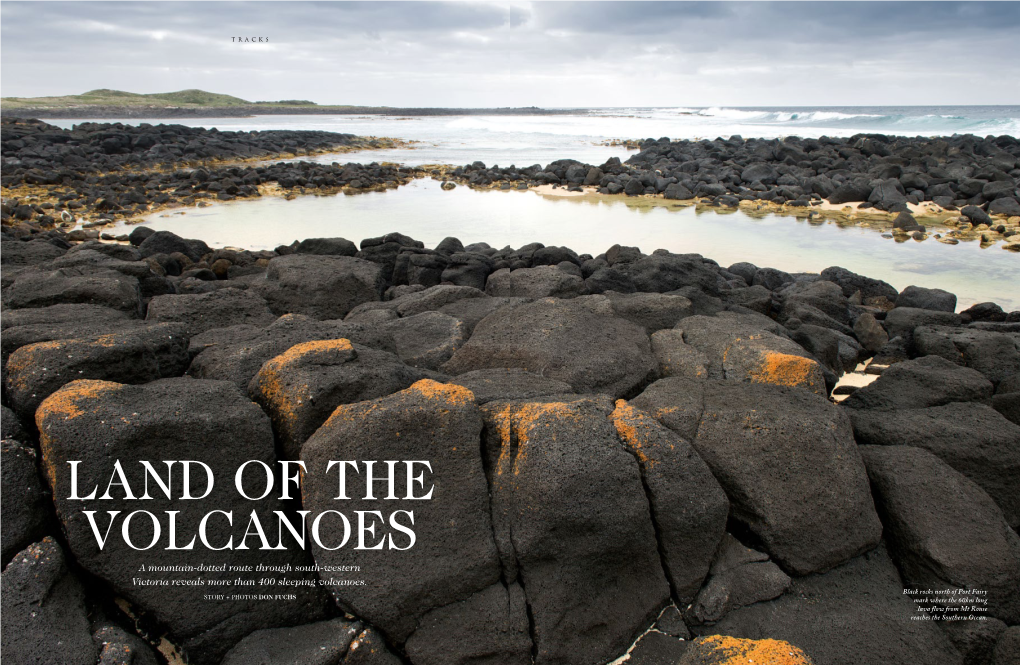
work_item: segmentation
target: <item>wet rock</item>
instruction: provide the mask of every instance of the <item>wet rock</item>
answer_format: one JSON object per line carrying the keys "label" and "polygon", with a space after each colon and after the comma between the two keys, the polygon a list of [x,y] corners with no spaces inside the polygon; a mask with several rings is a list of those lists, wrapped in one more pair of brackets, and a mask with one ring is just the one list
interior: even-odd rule
{"label": "wet rock", "polygon": [[526,604],[523,591],[518,584],[505,585],[497,583],[457,603],[433,610],[423,617],[418,627],[405,644],[407,655],[415,665],[530,665],[532,644],[530,638]]}
{"label": "wet rock", "polygon": [[906,307],[947,312],[955,312],[957,299],[955,295],[940,289],[931,289],[915,286],[907,286],[898,296],[895,301],[897,307]]}
{"label": "wet rock", "polygon": [[[355,551],[347,547],[330,551],[313,545],[315,560],[321,565],[358,565],[373,572],[373,584],[366,586],[329,585],[339,606],[383,630],[392,641],[402,644],[427,612],[450,604],[496,583],[500,576],[499,563],[493,539],[487,491],[480,452],[481,418],[471,393],[462,387],[425,380],[387,397],[338,407],[330,418],[302,447],[302,459],[309,469],[325,469],[328,459],[356,459],[430,460],[432,473],[419,466],[425,480],[409,488],[405,474],[397,474],[396,495],[405,497],[412,489],[418,497],[433,489],[432,499],[414,504],[413,530],[417,537],[411,550],[408,536],[385,528],[398,549]],[[335,508],[336,480],[323,474],[307,474],[302,485],[302,504],[315,515]],[[378,503],[353,492],[346,509],[378,510]],[[339,525],[324,529],[324,543],[341,542]]]}
{"label": "wet rock", "polygon": [[647,335],[642,328],[615,315],[610,301],[602,295],[567,300],[545,299],[517,307],[497,310],[478,324],[470,338],[441,369],[454,375],[485,368],[519,368],[568,383],[578,392],[604,392],[615,397],[622,396],[645,380],[655,368]]}
{"label": "wet rock", "polygon": [[[0,523],[2,530],[2,564],[6,565],[14,555],[32,543],[41,540],[51,526],[52,510],[48,494],[44,489],[39,477],[36,450],[5,438],[0,445],[0,468],[2,493],[3,519]],[[11,412],[4,407],[5,413]]]}
{"label": "wet rock", "polygon": [[[131,548],[122,536],[122,517],[139,508],[136,501],[127,498],[127,490],[113,485],[110,500],[71,500],[69,460],[79,460],[78,479],[82,497],[111,477],[111,460],[120,460],[129,488],[144,487],[141,460],[198,460],[208,465],[217,481],[206,498],[199,501],[183,500],[183,475],[171,473],[171,497],[149,485],[152,498],[144,508],[157,516],[174,509],[179,547],[199,532],[199,524],[211,508],[234,512],[233,530],[225,519],[208,523],[207,540],[218,548],[232,541],[236,547],[217,552],[217,561],[237,566],[308,564],[307,554],[296,546],[284,552],[262,549],[253,535],[246,536],[237,528],[254,512],[263,526],[277,523],[273,510],[286,510],[285,504],[274,497],[251,501],[243,498],[230,481],[242,460],[257,460],[275,467],[274,447],[269,419],[229,383],[178,378],[134,386],[102,381],[75,381],[53,394],[40,407],[36,415],[46,474],[69,547],[79,565],[168,629],[170,640],[184,648],[193,663],[217,663],[234,644],[254,630],[291,625],[319,617],[325,602],[317,587],[293,586],[294,600],[276,603],[253,600],[206,601],[203,597],[210,587],[181,587],[168,594],[162,586],[136,586],[133,581],[144,566],[196,565],[209,562],[206,548],[177,551],[168,550],[165,527],[160,544],[145,548],[154,534],[147,521],[132,523],[131,535],[139,549]],[[116,526],[101,547],[83,510],[96,510],[97,526],[108,522],[106,510],[121,511]],[[260,574],[206,571],[205,580],[242,578],[255,580]],[[152,570],[145,575],[155,580],[180,578],[180,573]],[[197,471],[195,494],[207,488],[201,471]],[[260,495],[254,480],[244,485],[249,496]],[[290,573],[289,579],[312,579],[299,573]],[[246,537],[248,549],[237,549]]]}
{"label": "wet rock", "polygon": [[491,402],[483,407],[487,429],[485,444],[487,457],[497,460],[490,472],[495,534],[506,579],[520,580],[530,607],[536,664],[604,662],[621,654],[668,603],[669,589],[661,567],[649,508],[636,459],[625,451],[607,417],[610,407],[584,397],[566,401],[551,398],[532,402]]}
{"label": "wet rock", "polygon": [[382,270],[377,264],[357,258],[342,256],[299,255],[295,254],[271,259],[265,277],[252,282],[250,287],[265,298],[271,310],[278,315],[289,313],[303,314],[321,320],[342,318],[354,307],[361,303],[381,299],[384,286]]}
{"label": "wet rock", "polygon": [[253,325],[262,327],[270,324],[277,318],[269,309],[264,299],[254,292],[227,288],[205,294],[171,295],[156,296],[151,300],[147,309],[146,320],[156,322],[175,322],[183,324],[187,335],[195,335],[211,329],[243,324]]}
{"label": "wet rock", "polygon": [[2,576],[2,610],[4,625],[2,636],[2,652],[4,661],[15,663],[59,663],[63,665],[94,665],[96,661],[96,650],[93,644],[81,585],[68,569],[62,549],[52,538],[47,538],[20,551],[4,570]]}
{"label": "wet rock", "polygon": [[717,624],[695,630],[699,633],[715,633],[741,638],[782,640],[800,647],[814,663],[840,665],[895,663],[918,665],[961,665],[962,659],[936,623],[911,620],[917,613],[914,603],[903,592],[903,584],[883,545],[826,573],[794,578],[789,591],[776,599],[733,610]]}
{"label": "wet rock", "polygon": [[1009,524],[1015,528],[1020,524],[1020,495],[1016,491],[1015,479],[1020,475],[1020,427],[1009,421],[991,407],[977,403],[951,403],[946,405],[917,409],[902,409],[890,412],[867,409],[856,409],[851,411],[855,437],[859,444],[893,446],[898,445],[919,447],[927,450],[980,486],[1001,508]]}
{"label": "wet rock", "polygon": [[847,407],[885,410],[919,408],[944,405],[953,402],[965,402],[979,400],[991,397],[993,390],[992,384],[976,370],[962,367],[937,356],[925,356],[914,360],[899,362],[887,368],[877,380],[854,392],[843,404]]}
{"label": "wet rock", "polygon": [[404,389],[424,377],[423,373],[405,365],[393,354],[354,344],[344,338],[300,343],[265,363],[248,386],[248,395],[270,415],[282,459],[299,459],[302,444],[327,420],[337,406],[382,397]]}
{"label": "wet rock", "polygon": [[694,597],[708,573],[710,563],[724,532],[729,508],[726,495],[704,462],[685,439],[660,424],[650,416],[620,400],[611,418],[621,440],[638,461],[651,508],[653,521],[665,569],[677,602],[685,604]]}
{"label": "wet rock", "polygon": [[909,446],[861,446],[877,506],[882,516],[890,551],[909,587],[917,589],[978,589],[987,592],[988,615],[1016,624],[1020,615],[1020,538],[1007,524],[1000,509],[980,487],[927,451]]}
{"label": "wet rock", "polygon": [[974,225],[985,224],[992,225],[992,220],[986,212],[980,208],[974,205],[966,205],[961,210],[961,215]]}
{"label": "wet rock", "polygon": [[242,640],[226,654],[221,665],[334,665],[341,662],[351,643],[358,635],[362,629],[360,622],[341,619],[325,621],[287,628],[264,629],[253,632]]}
{"label": "wet rock", "polygon": [[36,343],[19,348],[8,358],[6,382],[7,394],[13,408],[25,418],[31,418],[42,401],[62,386],[77,379],[95,379],[134,384],[145,383],[156,379],[183,375],[189,365],[188,338],[182,324],[166,323],[126,329],[108,334]]}

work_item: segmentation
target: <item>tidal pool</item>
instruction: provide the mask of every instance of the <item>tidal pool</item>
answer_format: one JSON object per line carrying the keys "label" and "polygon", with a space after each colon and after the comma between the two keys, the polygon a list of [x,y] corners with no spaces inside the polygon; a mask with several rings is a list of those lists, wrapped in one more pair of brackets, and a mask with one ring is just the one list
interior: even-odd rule
{"label": "tidal pool", "polygon": [[721,213],[667,205],[648,205],[648,200],[590,196],[581,197],[549,196],[530,191],[480,191],[461,186],[444,192],[436,181],[422,179],[394,190],[353,195],[303,196],[290,200],[272,197],[160,212],[142,222],[158,230],[169,230],[184,237],[200,238],[215,247],[231,246],[263,250],[311,237],[343,237],[356,241],[398,230],[433,247],[448,235],[459,238],[464,244],[483,241],[494,247],[519,246],[532,242],[567,246],[580,253],[600,254],[616,243],[638,247],[647,254],[660,247],[678,253],[697,252],[726,266],[741,260],[790,272],[818,272],[834,264],[889,283],[901,290],[910,284],[956,292],[961,310],[977,302],[995,301],[1007,310],[1020,308],[1020,256],[997,245],[983,248],[976,241],[947,246],[934,240],[897,242],[865,227],[842,227],[832,222],[812,223],[774,214],[759,219],[738,211]]}

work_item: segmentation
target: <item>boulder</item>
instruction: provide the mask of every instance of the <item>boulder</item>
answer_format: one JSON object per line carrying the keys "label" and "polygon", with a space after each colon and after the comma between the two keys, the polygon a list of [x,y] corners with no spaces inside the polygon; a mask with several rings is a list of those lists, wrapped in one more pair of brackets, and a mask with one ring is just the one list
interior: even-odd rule
{"label": "boulder", "polygon": [[980,487],[926,450],[909,446],[861,446],[862,451],[892,557],[896,562],[909,588],[924,590],[976,589],[987,593],[987,613],[1012,625],[1020,621],[1020,538],[1007,524],[1001,510]]}
{"label": "boulder", "polygon": [[436,370],[449,360],[464,343],[468,336],[460,320],[439,311],[428,311],[394,320],[380,325],[380,330],[392,338],[396,353],[402,361],[413,367]]}
{"label": "boulder", "polygon": [[62,665],[95,665],[97,656],[90,629],[82,586],[68,569],[63,550],[51,537],[45,539],[20,551],[2,572],[2,611],[4,626],[1,636],[3,661],[11,663],[58,663]]}
{"label": "boulder", "polygon": [[52,509],[49,497],[40,480],[35,449],[5,438],[0,445],[0,470],[2,495],[0,502],[3,506],[3,518],[0,522],[0,537],[2,541],[2,552],[0,556],[0,563],[5,566],[15,554],[29,545],[42,539],[51,525]]}
{"label": "boulder", "polygon": [[357,254],[358,248],[353,242],[343,238],[336,237],[334,238],[310,238],[300,241],[294,249],[295,254],[304,254],[353,257]]}
{"label": "boulder", "polygon": [[211,329],[244,324],[262,327],[270,324],[277,318],[270,310],[262,297],[252,291],[227,288],[203,294],[169,295],[156,296],[150,300],[146,314],[146,320],[156,322],[175,322],[183,324],[187,335],[192,336]]}
{"label": "boulder", "polygon": [[956,295],[940,289],[931,289],[911,285],[905,288],[895,299],[896,307],[906,307],[947,312],[955,312],[957,300]]}
{"label": "boulder", "polygon": [[576,297],[583,292],[584,280],[580,277],[561,270],[555,266],[541,266],[532,268],[519,268],[512,271],[506,268],[498,270],[489,275],[484,291],[491,296],[541,298],[547,297],[568,298]]}
{"label": "boulder", "polygon": [[4,305],[10,309],[47,307],[60,304],[85,304],[98,305],[122,311],[133,317],[139,317],[142,307],[140,286],[137,279],[113,271],[102,273],[85,275],[67,274],[73,271],[58,270],[45,272],[24,272],[16,276],[13,284],[2,292]]}
{"label": "boulder", "polygon": [[914,409],[902,409],[890,412],[873,409],[853,409],[851,415],[856,441],[861,445],[912,446],[927,450],[978,485],[996,502],[1013,528],[1020,526],[1020,494],[1016,490],[1016,480],[1020,475],[1020,427],[1006,419],[991,407],[977,403],[951,403],[946,405]]}
{"label": "boulder", "polygon": [[161,378],[180,376],[186,371],[189,363],[188,340],[184,326],[176,323],[163,323],[136,327],[102,335],[86,335],[80,338],[62,339],[22,346],[8,358],[6,382],[7,394],[13,408],[25,418],[31,418],[42,401],[62,386],[77,379],[94,379],[132,384],[141,384]]}
{"label": "boulder", "polygon": [[[708,361],[706,366],[708,378],[799,387],[821,395],[828,395],[826,376],[822,366],[799,344],[774,332],[785,330],[767,317],[756,315],[746,315],[734,312],[721,312],[713,316],[692,316],[682,320],[675,329],[682,333],[684,342],[700,352]],[[682,375],[691,376],[689,371],[680,371]]]}
{"label": "boulder", "polygon": [[[493,538],[488,496],[480,449],[481,416],[470,392],[463,387],[423,380],[403,391],[379,399],[340,406],[305,444],[300,454],[308,469],[325,470],[328,460],[429,460],[432,472],[419,465],[423,480],[408,487],[409,473],[396,473],[396,496],[425,495],[431,489],[432,499],[413,504],[414,540],[383,525],[380,537],[387,532],[397,548],[356,551],[349,547],[327,550],[314,543],[312,550],[319,565],[357,565],[372,573],[372,584],[364,586],[328,585],[339,607],[374,624],[398,645],[404,643],[427,612],[454,603],[497,582],[501,572]],[[302,486],[302,503],[314,516],[336,508],[337,479],[323,472],[306,474]],[[352,491],[344,509],[373,511],[379,509],[378,501],[366,500],[364,491]],[[342,541],[338,521],[325,522],[323,544]]]}
{"label": "boulder", "polygon": [[603,296],[590,296],[566,300],[544,299],[512,308],[499,309],[488,316],[476,326],[471,337],[440,369],[454,375],[485,368],[519,368],[538,373],[542,376],[566,382],[579,392],[602,392],[619,398],[641,384],[655,368],[648,337],[642,327],[616,316],[609,299]]}
{"label": "boulder", "polygon": [[265,299],[273,313],[279,315],[290,313],[302,314],[322,320],[343,318],[352,308],[361,303],[381,299],[385,284],[381,267],[375,263],[354,257],[292,254],[271,259],[265,276],[251,282],[250,287]]}
{"label": "boulder", "polygon": [[111,322],[128,320],[128,314],[123,311],[100,305],[86,304],[58,304],[46,307],[11,310],[4,311],[3,317],[0,321],[0,329],[6,331],[11,328],[27,326],[40,326],[64,324],[85,325],[103,324]]}
{"label": "boulder", "polygon": [[[231,481],[242,461],[255,460],[274,467],[276,463],[270,420],[230,383],[178,378],[134,386],[102,381],[74,381],[44,400],[36,414],[45,471],[67,542],[78,564],[169,631],[168,638],[185,649],[191,663],[216,664],[233,645],[254,630],[292,625],[320,617],[325,604],[321,590],[313,586],[288,587],[295,598],[286,602],[235,599],[210,602],[204,598],[212,581],[242,578],[254,586],[261,574],[254,571],[256,565],[285,566],[308,565],[309,557],[278,523],[273,511],[289,510],[276,493],[257,501],[244,498]],[[150,483],[144,509],[164,521],[157,544],[147,546],[155,532],[143,515],[129,525],[134,548],[123,537],[126,516],[141,507],[127,495],[145,487],[143,461],[152,461],[162,477],[162,459],[195,461],[207,464],[216,481],[210,489],[201,469],[194,469],[194,495],[210,490],[202,500],[184,500],[183,474],[168,469],[170,497]],[[216,562],[252,571],[203,571],[206,585],[176,587],[171,594],[161,585],[135,585],[140,569],[153,581],[195,577],[172,571],[174,567],[209,564],[209,550],[197,544],[193,549],[169,550],[166,510],[177,511],[174,521],[178,547],[184,547],[198,532],[204,516],[214,509],[233,513],[232,523],[225,518],[208,521],[207,540],[214,547],[234,546],[217,552]],[[70,460],[80,461],[76,468],[80,496],[90,496],[90,488],[106,487],[111,499],[72,500]],[[270,543],[287,542],[291,547],[282,551],[263,548],[249,524],[255,518],[263,525]],[[263,487],[250,473],[244,486],[249,496],[258,496]],[[101,545],[83,510],[94,510],[99,533],[107,533]],[[113,482],[113,459],[120,462],[126,487]],[[293,581],[312,580],[315,576],[294,572],[287,575]],[[300,522],[300,517],[290,512],[288,519]]]}
{"label": "boulder", "polygon": [[1020,332],[995,332],[970,328],[960,328],[940,326],[921,326],[914,329],[914,346],[918,355],[937,355],[958,365],[972,368],[982,373],[988,380],[997,385],[1003,380],[1020,372]]}
{"label": "boulder", "polygon": [[248,394],[271,418],[280,456],[286,459],[299,459],[302,444],[327,420],[337,406],[382,397],[404,389],[424,377],[423,373],[402,363],[394,354],[351,343],[345,339],[306,341],[294,346],[264,364],[248,385]]}
{"label": "boulder", "polygon": [[693,599],[708,573],[710,564],[725,530],[729,507],[726,495],[705,463],[684,438],[660,424],[650,416],[620,400],[610,417],[620,439],[638,462],[649,501],[664,567],[676,601],[684,605]]}
{"label": "boulder", "polygon": [[672,328],[682,319],[693,314],[693,303],[683,296],[657,293],[638,293],[628,294],[608,293],[607,296],[616,315],[641,326],[650,334],[663,329]]}
{"label": "boulder", "polygon": [[170,255],[176,252],[186,255],[192,262],[199,262],[203,256],[211,252],[207,244],[201,240],[185,239],[169,231],[156,231],[145,238],[137,247],[142,257],[148,257],[157,254],[163,254]]}
{"label": "boulder", "polygon": [[473,332],[476,325],[487,316],[499,309],[516,307],[533,301],[528,298],[504,297],[489,297],[487,298],[467,298],[442,306],[439,311],[460,320],[466,335],[470,336]]}
{"label": "boulder", "polygon": [[521,580],[530,613],[536,665],[555,663],[574,664],[604,662],[618,656],[650,625],[669,601],[669,589],[660,561],[652,520],[637,460],[622,447],[607,416],[611,407],[597,399],[551,397],[541,401],[491,402],[482,407],[486,419],[485,456],[496,461],[489,469],[495,532],[506,581]]}
{"label": "boulder", "polygon": [[715,625],[695,628],[696,633],[729,635],[738,638],[783,640],[799,646],[812,662],[821,665],[962,665],[962,659],[936,622],[914,620],[917,610],[909,595],[904,595],[900,576],[883,545],[826,573],[793,578],[789,591],[773,600],[734,609]]}
{"label": "boulder", "polygon": [[1006,629],[999,638],[995,647],[993,658],[994,665],[1016,665],[1020,660],[1020,626],[1014,626]]}
{"label": "boulder", "polygon": [[689,286],[694,286],[707,293],[715,295],[718,291],[718,273],[697,254],[672,254],[658,250],[651,255],[643,257],[633,262],[617,264],[612,268],[631,280],[637,291],[663,293]]}
{"label": "boulder", "polygon": [[337,618],[288,628],[272,628],[255,631],[243,639],[226,654],[220,665],[337,665],[348,652],[349,646],[362,630],[361,622]]}
{"label": "boulder", "polygon": [[194,357],[188,369],[188,375],[198,378],[230,381],[245,393],[250,382],[265,362],[285,352],[294,345],[315,340],[343,339],[391,352],[395,350],[391,337],[370,325],[337,321],[317,321],[301,315],[285,315],[269,326],[262,329],[244,326],[213,330],[192,339],[191,352]]}
{"label": "boulder", "polygon": [[889,335],[877,320],[874,315],[868,312],[863,312],[854,323],[853,329],[856,337],[864,349],[872,353],[878,352],[889,340]]}
{"label": "boulder", "polygon": [[416,665],[530,665],[532,645],[529,630],[526,602],[522,588],[516,582],[506,586],[497,583],[459,602],[433,610],[426,614],[405,644],[405,650],[410,660]]}
{"label": "boulder", "polygon": [[695,625],[715,623],[733,609],[776,598],[788,589],[792,580],[777,566],[768,560],[768,556],[751,548],[746,547],[730,534],[725,534],[712,565],[710,577],[684,615],[688,623]]}
{"label": "boulder", "polygon": [[920,326],[958,326],[962,323],[960,316],[954,313],[936,311],[910,307],[896,307],[887,313],[883,325],[889,335],[890,339],[897,337],[902,337],[906,339],[912,339],[914,329]]}
{"label": "boulder", "polygon": [[863,299],[883,296],[895,301],[898,295],[896,289],[886,282],[861,275],[841,267],[835,266],[824,269],[820,274],[822,279],[835,283],[840,287],[844,296],[848,298],[852,297],[855,293],[860,292]]}
{"label": "boulder", "polygon": [[[730,519],[754,536],[768,554],[787,571],[800,575],[827,570],[876,545],[882,531],[871,500],[864,467],[854,442],[850,420],[842,410],[825,399],[800,389],[722,381],[696,381],[673,378],[656,382],[631,402],[689,440],[730,497]],[[812,505],[812,511],[803,511],[804,505]]]}
{"label": "boulder", "polygon": [[694,379],[707,379],[709,375],[709,366],[711,362],[708,356],[684,341],[682,330],[670,329],[656,331],[651,336],[651,346],[658,365],[657,377],[683,376]]}
{"label": "boulder", "polygon": [[917,359],[899,362],[885,369],[877,380],[857,390],[842,403],[845,407],[888,410],[919,408],[944,405],[953,402],[965,402],[990,398],[994,390],[992,384],[976,370],[963,367],[938,356],[925,356]]}

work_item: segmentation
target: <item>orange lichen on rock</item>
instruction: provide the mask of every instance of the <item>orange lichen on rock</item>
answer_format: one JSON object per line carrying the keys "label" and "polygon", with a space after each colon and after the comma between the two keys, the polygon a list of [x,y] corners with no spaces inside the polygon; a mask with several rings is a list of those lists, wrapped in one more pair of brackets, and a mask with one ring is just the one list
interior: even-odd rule
{"label": "orange lichen on rock", "polygon": [[35,343],[18,348],[9,357],[6,367],[10,382],[16,387],[22,390],[28,390],[27,376],[31,373],[32,367],[43,362],[39,357],[40,352],[56,351],[64,347],[64,340],[48,341]]}
{"label": "orange lichen on rock", "polygon": [[755,382],[786,386],[794,386],[814,388],[818,385],[818,381],[822,376],[817,363],[808,358],[772,351],[763,351],[761,355],[761,363],[757,370],[750,372],[749,377]]}
{"label": "orange lichen on rock", "polygon": [[125,385],[113,382],[97,380],[78,380],[65,385],[45,399],[38,408],[35,415],[37,427],[40,433],[40,444],[44,469],[52,487],[56,488],[58,480],[57,473],[52,463],[53,456],[50,454],[51,442],[48,431],[48,422],[56,419],[65,420],[77,418],[88,411],[88,401],[97,399],[110,392],[122,389]]}
{"label": "orange lichen on rock", "polygon": [[53,418],[70,419],[80,416],[88,407],[82,403],[91,399],[95,399],[111,391],[123,388],[123,384],[113,382],[97,380],[77,380],[67,384],[45,399],[38,408],[35,415],[38,429],[42,432],[47,419]]}
{"label": "orange lichen on rock", "polygon": [[278,428],[290,429],[296,420],[298,407],[311,397],[307,385],[289,384],[285,373],[287,369],[300,362],[308,364],[329,365],[343,364],[357,357],[357,353],[350,340],[342,339],[318,340],[301,343],[293,346],[283,353],[266,362],[260,370],[256,382],[256,391],[264,405],[272,411],[271,416]]}
{"label": "orange lichen on rock", "polygon": [[429,379],[421,379],[405,390],[418,393],[427,398],[441,400],[459,406],[474,403],[476,396],[468,389],[459,385],[447,383],[442,383]]}
{"label": "orange lichen on rock", "polygon": [[[512,466],[514,475],[518,475],[522,464],[526,460],[530,438],[539,426],[550,427],[555,420],[569,419],[576,422],[580,417],[570,406],[574,403],[560,402],[542,403],[538,402],[513,403],[499,410],[493,415],[501,444],[501,451],[496,473],[501,476],[511,462],[509,456],[513,454]],[[512,453],[514,441],[517,449]]]}
{"label": "orange lichen on rock", "polygon": [[714,635],[696,639],[677,664],[680,665],[764,665],[813,665],[813,661],[799,648],[784,641],[772,639],[752,640],[720,635]]}
{"label": "orange lichen on rock", "polygon": [[650,458],[644,448],[644,444],[649,438],[649,430],[653,422],[651,418],[627,403],[624,399],[620,399],[615,402],[616,408],[610,416],[610,420],[614,425],[620,438],[646,469],[652,468],[656,463],[654,459]]}

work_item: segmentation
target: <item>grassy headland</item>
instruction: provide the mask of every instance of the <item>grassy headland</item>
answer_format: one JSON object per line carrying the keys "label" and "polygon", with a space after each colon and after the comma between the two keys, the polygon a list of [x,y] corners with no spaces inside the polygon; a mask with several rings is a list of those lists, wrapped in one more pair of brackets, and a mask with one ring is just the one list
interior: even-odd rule
{"label": "grassy headland", "polygon": [[420,116],[437,115],[543,115],[568,113],[567,111],[543,109],[535,107],[474,109],[442,108],[409,108],[345,105],[320,105],[307,100],[251,101],[232,96],[193,89],[167,93],[140,94],[108,89],[97,89],[78,95],[27,98],[19,97],[0,97],[0,115],[8,117],[61,118],[88,118],[93,119],[137,117],[160,118],[185,117],[240,117],[269,114],[355,114]]}

